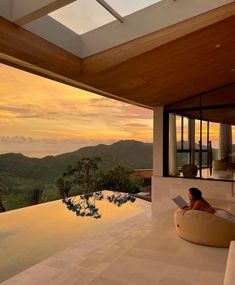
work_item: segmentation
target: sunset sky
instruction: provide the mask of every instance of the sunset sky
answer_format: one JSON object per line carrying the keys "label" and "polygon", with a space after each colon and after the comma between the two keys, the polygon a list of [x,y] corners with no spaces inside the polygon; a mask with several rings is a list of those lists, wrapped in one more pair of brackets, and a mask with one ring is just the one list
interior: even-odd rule
{"label": "sunset sky", "polygon": [[1,129],[0,142],[0,153],[13,152],[19,152],[28,156],[39,157],[73,151],[87,145],[95,145],[100,143],[109,144],[117,140],[132,139],[148,142],[152,142],[152,120],[153,112],[150,110],[126,104],[106,98],[75,88],[68,86],[1,64],[0,67],[0,94],[1,98],[0,105],[0,125]]}
{"label": "sunset sky", "polygon": [[[147,142],[152,142],[153,134],[153,112],[148,109],[138,107],[113,100],[41,77],[1,64],[0,65],[0,94],[1,98],[0,105],[0,125],[1,129],[0,140],[0,153],[6,153],[10,152],[21,153],[27,156],[34,157],[43,157],[47,155],[53,155],[73,151],[85,146],[97,145],[101,143],[110,144],[116,141],[132,139]],[[210,123],[210,139],[214,148],[218,148],[219,123]],[[181,139],[179,135],[181,130],[180,121],[180,117],[177,120],[177,140]],[[198,143],[199,137],[199,125],[196,124],[196,140]],[[206,144],[206,134],[204,130],[203,135],[203,144]],[[187,128],[186,123],[184,139],[186,140]],[[233,126],[233,138],[235,135],[235,129]]]}

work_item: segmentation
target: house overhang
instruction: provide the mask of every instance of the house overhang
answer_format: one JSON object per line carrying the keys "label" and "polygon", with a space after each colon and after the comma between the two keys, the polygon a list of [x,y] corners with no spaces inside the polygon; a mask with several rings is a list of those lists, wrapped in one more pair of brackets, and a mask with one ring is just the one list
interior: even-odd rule
{"label": "house overhang", "polygon": [[[198,94],[220,90],[223,97],[223,88],[235,82],[235,3],[231,3],[181,22],[159,30],[93,55],[83,58],[63,49],[2,17],[0,19],[0,58],[1,62],[68,84],[105,96],[130,103],[149,108],[170,104]],[[235,88],[231,89],[230,96],[234,96]]]}

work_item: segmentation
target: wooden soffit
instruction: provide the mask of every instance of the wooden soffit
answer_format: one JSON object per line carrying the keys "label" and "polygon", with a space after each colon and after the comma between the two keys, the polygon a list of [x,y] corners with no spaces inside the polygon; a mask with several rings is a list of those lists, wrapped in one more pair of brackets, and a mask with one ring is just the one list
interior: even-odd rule
{"label": "wooden soffit", "polygon": [[12,23],[0,17],[0,61],[46,77],[109,97],[149,108],[162,105],[167,105],[192,96],[231,84],[235,81],[235,2],[175,25],[87,58],[82,59],[58,47]]}

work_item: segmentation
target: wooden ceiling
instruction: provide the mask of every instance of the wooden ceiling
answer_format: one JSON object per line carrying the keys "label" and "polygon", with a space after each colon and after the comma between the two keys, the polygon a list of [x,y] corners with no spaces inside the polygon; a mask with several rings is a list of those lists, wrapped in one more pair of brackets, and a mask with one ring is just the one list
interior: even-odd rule
{"label": "wooden ceiling", "polygon": [[224,123],[235,125],[235,83],[224,86],[213,91],[208,92],[188,98],[174,104],[166,106],[166,111],[174,113],[188,117],[196,119],[200,119],[213,122]]}
{"label": "wooden ceiling", "polygon": [[229,18],[220,22],[164,45],[100,72],[99,74],[86,75],[85,80],[87,84],[91,84],[95,87],[150,107],[169,104],[219,87],[235,81],[235,73],[233,70],[235,67],[235,15]]}
{"label": "wooden ceiling", "polygon": [[207,121],[221,123],[225,123],[233,125],[235,125],[235,106],[231,107],[222,108],[212,109],[206,109],[201,111],[184,111],[179,114],[187,117],[197,119],[199,120],[200,119]]}
{"label": "wooden ceiling", "polygon": [[166,109],[167,112],[171,112],[178,113],[185,111],[189,111],[203,109],[203,110],[217,108],[235,106],[235,83],[234,83],[223,86],[214,90],[210,90],[209,92],[202,93],[202,94],[191,97],[167,106]]}
{"label": "wooden ceiling", "polygon": [[[167,105],[192,96],[218,88],[235,82],[235,2],[223,7],[196,17],[184,22],[152,34],[82,60],[75,56],[70,54],[8,21],[0,17],[0,60],[5,63],[75,86],[110,97],[150,108],[162,105]],[[207,18],[207,23],[202,29],[202,23]],[[173,35],[173,31],[177,32],[177,37]],[[200,27],[195,32],[196,26]]]}

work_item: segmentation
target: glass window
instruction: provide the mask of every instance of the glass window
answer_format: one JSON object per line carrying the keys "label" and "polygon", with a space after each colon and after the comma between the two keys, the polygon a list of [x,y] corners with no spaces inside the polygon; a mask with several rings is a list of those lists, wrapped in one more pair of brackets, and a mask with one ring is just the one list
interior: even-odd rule
{"label": "glass window", "polygon": [[183,135],[184,133],[183,140],[183,147],[184,149],[188,149],[189,147],[188,133],[189,123],[188,124],[189,120],[188,118],[184,118],[183,125]]}
{"label": "glass window", "polygon": [[71,30],[75,32],[80,35],[95,29],[106,24],[116,20],[116,18],[114,17],[105,9],[97,2],[94,0],[78,0],[57,10],[48,15],[53,18]]}
{"label": "glass window", "polygon": [[232,143],[233,141],[232,148],[232,162],[235,162],[235,126],[232,126]]}
{"label": "glass window", "polygon": [[138,11],[147,7],[151,5],[161,1],[162,0],[127,0],[106,0],[107,3],[123,17]]}
{"label": "glass window", "polygon": [[195,123],[195,149],[198,150],[199,150],[200,146],[200,120],[197,120],[196,118]]}
{"label": "glass window", "polygon": [[209,140],[211,143],[211,147],[213,151],[213,155],[212,159],[213,159],[217,160],[218,158],[219,139],[219,123],[211,122],[209,122]]}
{"label": "glass window", "polygon": [[[181,140],[181,122],[182,124],[181,116],[176,116],[176,132],[177,142],[180,142]],[[177,148],[181,148],[180,147],[177,143]]]}
{"label": "glass window", "polygon": [[[235,180],[235,109],[234,98],[225,94],[225,104],[222,105],[219,97],[212,93],[211,98],[208,94],[189,98],[191,99],[167,106],[166,109],[169,115],[169,154],[168,167],[170,176],[195,177],[206,179]],[[188,105],[191,102],[201,102],[199,107],[195,105],[191,107]],[[176,129],[174,126],[173,116],[175,116],[175,121]],[[201,105],[207,101],[208,105]],[[215,103],[213,100],[214,98],[218,100]]]}

